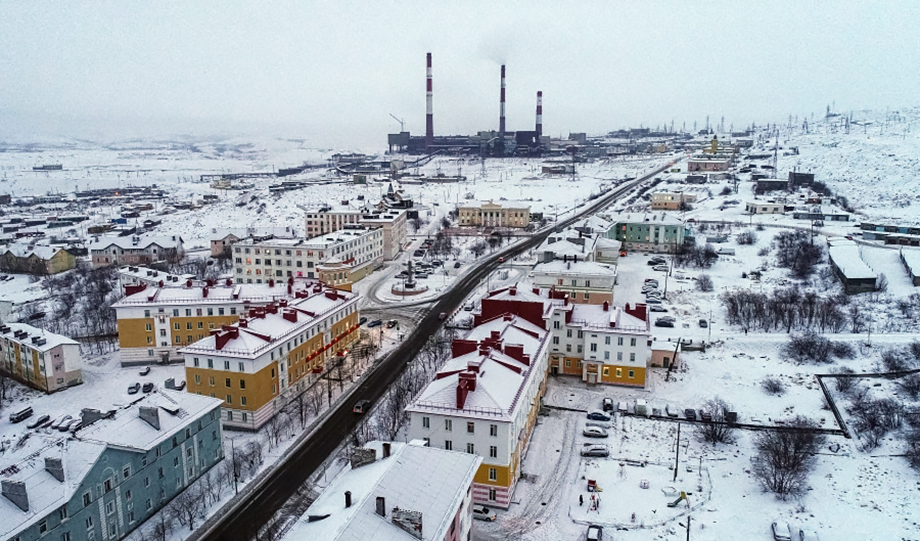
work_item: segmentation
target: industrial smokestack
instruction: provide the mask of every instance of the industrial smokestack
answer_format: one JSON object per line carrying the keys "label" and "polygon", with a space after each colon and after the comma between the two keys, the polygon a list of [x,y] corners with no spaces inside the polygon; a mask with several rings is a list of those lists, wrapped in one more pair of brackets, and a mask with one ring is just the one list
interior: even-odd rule
{"label": "industrial smokestack", "polygon": [[432,147],[434,134],[433,129],[433,105],[432,68],[432,57],[431,53],[427,53],[427,71],[426,75],[427,79],[426,100],[426,136],[425,140],[427,149],[428,148]]}
{"label": "industrial smokestack", "polygon": [[542,91],[538,91],[537,94],[536,117],[536,128],[535,128],[537,139],[538,144],[542,135]]}
{"label": "industrial smokestack", "polygon": [[499,133],[499,139],[500,145],[503,145],[505,130],[505,65],[501,65],[501,77],[500,100],[500,110]]}

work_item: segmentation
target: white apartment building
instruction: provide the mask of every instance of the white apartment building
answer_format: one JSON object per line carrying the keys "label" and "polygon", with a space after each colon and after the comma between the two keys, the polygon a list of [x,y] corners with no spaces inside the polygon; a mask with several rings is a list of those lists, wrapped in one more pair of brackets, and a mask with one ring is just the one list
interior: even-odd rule
{"label": "white apartment building", "polygon": [[409,439],[424,439],[430,446],[482,456],[482,462],[475,476],[473,486],[473,501],[506,509],[510,504],[513,492],[520,474],[522,455],[527,446],[545,390],[549,336],[547,331],[521,317],[508,314],[477,326],[463,339],[455,340],[452,346],[452,359],[443,366],[436,377],[406,410],[409,414]]}
{"label": "white apartment building", "polygon": [[308,239],[272,239],[259,242],[248,239],[240,241],[233,246],[234,274],[236,281],[246,283],[260,283],[292,277],[319,278],[316,267],[333,258],[348,267],[353,283],[367,274],[383,261],[383,229],[358,226],[351,227]]}
{"label": "white apartment building", "polygon": [[540,288],[551,289],[568,293],[572,302],[579,304],[601,304],[605,302],[612,303],[617,273],[615,266],[597,263],[593,261],[570,261],[554,260],[535,265],[531,282]]}
{"label": "white apartment building", "polygon": [[8,375],[29,386],[49,393],[82,383],[82,364],[79,344],[71,338],[21,323],[0,324],[0,369]]}
{"label": "white apartment building", "polygon": [[323,235],[352,226],[363,225],[369,227],[380,227],[383,231],[383,256],[385,260],[391,260],[397,257],[407,239],[408,212],[404,209],[361,209],[324,207],[315,211],[306,212],[305,221],[305,229],[307,238]]}

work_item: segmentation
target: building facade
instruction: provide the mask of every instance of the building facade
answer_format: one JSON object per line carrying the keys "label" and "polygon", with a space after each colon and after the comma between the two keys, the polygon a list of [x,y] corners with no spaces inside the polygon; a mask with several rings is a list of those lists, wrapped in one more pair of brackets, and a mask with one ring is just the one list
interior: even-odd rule
{"label": "building facade", "polygon": [[261,242],[246,239],[235,244],[233,248],[235,280],[241,283],[259,283],[289,278],[319,278],[316,267],[333,259],[349,268],[349,277],[363,277],[383,262],[383,229],[354,226],[310,239],[273,239]]}
{"label": "building facade", "polygon": [[114,265],[122,266],[127,265],[147,265],[157,261],[178,262],[184,256],[184,251],[182,238],[178,236],[167,236],[149,237],[128,236],[124,237],[101,237],[94,240],[90,243],[89,250],[94,267]]}
{"label": "building facade", "polygon": [[688,159],[688,172],[721,172],[729,170],[732,160],[731,156],[723,154],[697,154]]}
{"label": "building facade", "polygon": [[546,386],[549,332],[519,316],[507,314],[476,326],[464,339],[455,340],[452,345],[452,358],[440,370],[435,380],[426,387],[406,410],[409,414],[409,439],[423,439],[433,447],[461,451],[482,456],[482,462],[475,476],[472,492],[473,501],[508,509],[521,469],[521,462],[541,405]]}
{"label": "building facade", "polygon": [[539,287],[548,289],[553,288],[557,291],[567,293],[573,303],[582,304],[595,304],[612,303],[617,274],[615,267],[590,261],[563,261],[555,260],[550,262],[540,263],[534,267],[532,279],[533,284]]}
{"label": "building facade", "polygon": [[651,193],[651,210],[682,210],[687,205],[696,201],[696,196],[691,194],[663,192]]}
{"label": "building facade", "polygon": [[530,222],[530,206],[519,205],[507,206],[490,201],[477,204],[469,204],[461,205],[458,210],[458,222],[460,226],[526,228]]}
{"label": "building facade", "polygon": [[407,240],[408,212],[404,209],[344,209],[336,209],[329,207],[324,207],[315,211],[307,212],[305,218],[306,237],[311,238],[358,225],[381,228],[383,232],[383,256],[385,260],[391,260],[397,257]]}
{"label": "building facade", "polygon": [[26,246],[14,244],[8,247],[0,256],[0,271],[6,272],[39,275],[48,275],[55,274],[72,269],[76,266],[76,259],[71,253],[64,249],[47,246]]}
{"label": "building facade", "polygon": [[197,283],[187,280],[178,287],[137,286],[128,290],[130,294],[112,305],[116,312],[121,362],[123,366],[148,364],[162,362],[184,362],[184,356],[178,352],[181,348],[206,338],[215,329],[236,323],[241,315],[251,308],[264,306],[285,299],[293,299],[297,293],[312,290],[316,281],[290,279],[286,282],[255,284],[235,284],[229,280],[221,284],[211,282]]}
{"label": "building facade", "polygon": [[22,323],[0,324],[0,370],[14,379],[33,388],[49,393],[82,383],[82,363],[79,343],[65,336],[53,333]]}
{"label": "building facade", "polygon": [[158,389],[123,408],[106,413],[84,408],[81,418],[83,424],[75,438],[52,434],[37,435],[3,455],[1,464],[7,473],[0,483],[4,497],[0,498],[0,536],[15,541],[56,540],[73,541],[114,541],[124,538],[223,458],[219,400]]}
{"label": "building facade", "polygon": [[224,425],[242,430],[259,430],[287,402],[305,391],[313,375],[322,373],[327,361],[346,355],[350,346],[359,339],[358,295],[317,284],[308,291],[297,291],[292,301],[282,300],[260,307],[252,307],[234,324],[214,329],[209,336],[182,349],[185,361],[188,392],[224,399]]}
{"label": "building facade", "polygon": [[629,215],[618,217],[608,235],[622,243],[623,249],[630,251],[665,253],[676,253],[683,245],[689,232],[687,227],[679,220],[671,215],[663,213],[633,216]]}
{"label": "building facade", "polygon": [[783,214],[784,210],[784,206],[782,203],[754,201],[752,202],[746,202],[745,207],[745,213],[750,214]]}

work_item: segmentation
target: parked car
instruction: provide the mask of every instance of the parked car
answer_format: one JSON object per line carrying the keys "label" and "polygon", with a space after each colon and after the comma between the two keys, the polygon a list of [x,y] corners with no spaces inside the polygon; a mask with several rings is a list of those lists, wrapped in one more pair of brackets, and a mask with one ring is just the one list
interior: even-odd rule
{"label": "parked car", "polygon": [[470,302],[464,306],[464,311],[472,311],[474,308],[474,303]]}
{"label": "parked car", "polygon": [[16,411],[10,414],[10,423],[16,423],[20,422],[33,415],[33,409],[29,406]]}
{"label": "parked car", "polygon": [[416,278],[419,279],[426,279],[428,278],[428,274],[424,272],[421,272],[416,274]]}
{"label": "parked car", "polygon": [[42,415],[27,425],[27,428],[32,429],[38,428],[51,419],[49,415]]}
{"label": "parked car", "polygon": [[654,266],[666,263],[666,261],[662,259],[658,258],[654,258],[647,261],[647,265],[650,266]]}
{"label": "parked car", "polygon": [[68,424],[74,418],[70,415],[65,415],[60,419],[54,422],[50,425],[51,429],[58,430],[62,424]]}
{"label": "parked car", "polygon": [[61,432],[66,432],[68,431],[74,426],[81,422],[79,419],[72,419],[69,421],[59,426],[58,430]]}
{"label": "parked car", "polygon": [[603,411],[595,410],[587,414],[587,418],[592,420],[605,421],[610,421],[611,417]]}
{"label": "parked car", "polygon": [[603,537],[603,530],[601,526],[595,525],[589,525],[586,535],[586,541],[602,541]]}
{"label": "parked car", "polygon": [[154,389],[154,384],[151,382],[146,382],[148,383],[144,383],[142,387],[142,391],[145,393],[149,393],[153,391]]}
{"label": "parked car", "polygon": [[700,319],[698,323],[701,328],[706,328],[708,327],[708,323],[707,320],[703,319]]}
{"label": "parked car", "polygon": [[791,541],[791,530],[787,522],[779,521],[774,521],[771,526],[774,540],[777,541]]}
{"label": "parked car", "polygon": [[585,443],[581,451],[581,456],[590,457],[605,457],[609,456],[609,450],[606,444],[595,444]]}
{"label": "parked car", "polygon": [[662,306],[661,306],[657,304],[653,304],[653,305],[648,306],[649,311],[652,312],[667,312],[668,310]]}
{"label": "parked car", "polygon": [[140,383],[136,382],[130,385],[129,385],[127,390],[128,394],[135,394],[139,392],[141,388],[141,387]]}
{"label": "parked car", "polygon": [[378,327],[378,326],[382,325],[382,320],[377,319],[379,320],[374,320],[367,324],[367,327],[370,328]]}
{"label": "parked car", "polygon": [[443,262],[439,260],[435,260],[431,262],[432,267],[433,266],[442,266],[443,264]]}
{"label": "parked car", "polygon": [[678,416],[678,408],[669,404],[668,404],[665,409],[666,414],[668,417],[677,418]]}
{"label": "parked car", "polygon": [[653,285],[658,286],[659,284],[658,279],[648,278],[643,281],[647,285]]}
{"label": "parked car", "polygon": [[646,299],[646,305],[658,305],[662,304],[662,303],[661,299],[653,297]]}
{"label": "parked car", "polygon": [[585,437],[600,438],[604,438],[608,437],[607,431],[602,428],[593,426],[586,426],[583,430],[583,434]]}
{"label": "parked car", "polygon": [[653,267],[653,270],[663,272],[667,272],[670,270],[669,269],[668,265],[664,264],[658,264]]}
{"label": "parked car", "polygon": [[76,420],[76,421],[69,425],[68,430],[72,433],[76,432],[78,430],[82,427],[82,421],[80,420]]}
{"label": "parked car", "polygon": [[480,504],[473,504],[472,509],[473,519],[488,521],[490,522],[496,520],[497,515],[487,507]]}
{"label": "parked car", "polygon": [[674,321],[661,319],[660,318],[655,321],[655,326],[658,327],[665,327],[672,328],[675,326]]}
{"label": "parked car", "polygon": [[687,408],[684,412],[686,419],[691,420],[696,420],[696,412],[695,410],[691,408]]}
{"label": "parked car", "polygon": [[370,405],[370,400],[362,399],[355,404],[353,408],[353,413],[362,414],[366,413]]}
{"label": "parked car", "polygon": [[660,300],[662,295],[660,291],[654,290],[656,291],[652,291],[646,292],[644,293],[647,299],[651,298]]}
{"label": "parked car", "polygon": [[181,380],[178,384],[175,385],[175,390],[180,390],[178,391],[184,390],[186,386],[186,382],[185,380]]}
{"label": "parked car", "polygon": [[812,531],[806,530],[799,530],[799,541],[820,541],[816,533]]}
{"label": "parked car", "polygon": [[398,324],[397,320],[393,319],[390,319],[386,324],[386,328],[393,328],[397,326]]}
{"label": "parked car", "polygon": [[628,413],[628,403],[625,401],[619,401],[617,404],[617,411],[620,413],[624,413],[622,414]]}
{"label": "parked car", "polygon": [[149,366],[146,366],[138,372],[140,376],[145,376],[149,374],[151,370]]}
{"label": "parked car", "polygon": [[461,263],[459,261],[454,263],[454,267],[455,269],[459,269],[461,267]]}
{"label": "parked car", "polygon": [[368,320],[368,318],[366,317],[361,317],[359,321],[359,325],[361,325],[365,324]]}
{"label": "parked car", "polygon": [[602,407],[603,411],[612,411],[614,408],[614,404],[611,398],[607,397],[609,398],[604,398],[602,402]]}

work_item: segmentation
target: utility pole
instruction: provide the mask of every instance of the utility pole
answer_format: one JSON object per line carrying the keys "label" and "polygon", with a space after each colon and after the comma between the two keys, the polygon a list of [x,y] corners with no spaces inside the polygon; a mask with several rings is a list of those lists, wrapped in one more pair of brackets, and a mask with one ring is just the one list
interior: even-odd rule
{"label": "utility pole", "polygon": [[710,309],[709,319],[708,324],[708,335],[707,342],[711,342],[711,338],[712,320],[712,310]]}
{"label": "utility pole", "polygon": [[679,457],[680,437],[680,433],[681,423],[678,422],[677,442],[676,449],[675,463],[674,470],[674,474],[673,481],[676,482],[677,475],[678,471]]}

